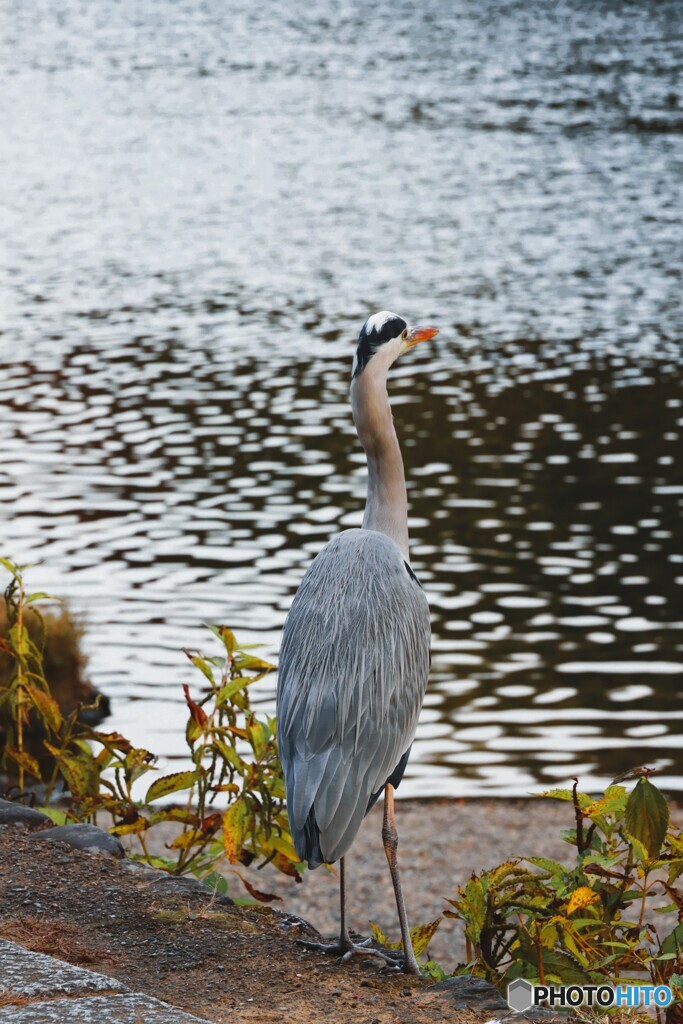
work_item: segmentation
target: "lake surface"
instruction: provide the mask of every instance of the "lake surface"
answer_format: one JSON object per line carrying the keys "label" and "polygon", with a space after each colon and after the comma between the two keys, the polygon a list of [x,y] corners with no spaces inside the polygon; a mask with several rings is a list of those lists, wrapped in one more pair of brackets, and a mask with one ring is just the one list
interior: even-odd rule
{"label": "lake surface", "polygon": [[[407,356],[393,372],[392,398],[409,480],[413,564],[431,598],[434,639],[431,683],[402,794],[522,794],[580,777],[587,787],[635,764],[658,764],[669,790],[683,790],[683,569],[681,464],[683,308],[683,6],[678,2],[477,2],[264,4],[61,0],[18,5],[2,0],[0,191],[0,545],[3,554],[43,564],[32,572],[35,585],[62,595],[87,619],[93,681],[113,698],[113,726],[177,764],[185,717],[180,684],[193,680],[179,647],[212,644],[201,623],[223,621],[275,658],[285,613],[308,562],[336,530],[360,524],[366,473],[346,402],[354,341],[365,316],[382,307],[442,328],[438,339]],[[271,709],[274,681],[268,680],[256,698]]]}

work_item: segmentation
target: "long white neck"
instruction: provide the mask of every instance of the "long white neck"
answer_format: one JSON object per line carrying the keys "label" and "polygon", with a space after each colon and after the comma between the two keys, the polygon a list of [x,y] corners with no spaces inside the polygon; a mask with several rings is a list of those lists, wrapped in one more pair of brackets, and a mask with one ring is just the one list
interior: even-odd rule
{"label": "long white neck", "polygon": [[372,359],[351,385],[351,402],[354,421],[360,441],[366,453],[368,464],[368,491],[362,528],[384,533],[398,545],[405,559],[409,561],[407,497],[403,462],[399,443],[395,430],[387,392],[387,373],[398,352],[393,352],[393,345],[386,345]]}

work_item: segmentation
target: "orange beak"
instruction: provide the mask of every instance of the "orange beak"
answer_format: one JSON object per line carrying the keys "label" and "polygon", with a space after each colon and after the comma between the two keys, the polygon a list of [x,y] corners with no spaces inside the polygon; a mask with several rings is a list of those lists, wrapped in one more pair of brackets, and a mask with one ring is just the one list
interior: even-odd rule
{"label": "orange beak", "polygon": [[430,339],[436,336],[439,332],[437,328],[429,327],[417,327],[409,329],[403,344],[403,351],[410,349],[419,343]]}

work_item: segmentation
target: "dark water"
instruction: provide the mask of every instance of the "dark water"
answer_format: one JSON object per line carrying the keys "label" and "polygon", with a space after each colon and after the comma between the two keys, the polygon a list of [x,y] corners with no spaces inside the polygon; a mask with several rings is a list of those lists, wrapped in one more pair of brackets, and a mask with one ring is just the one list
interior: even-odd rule
{"label": "dark water", "polygon": [[365,475],[346,400],[353,341],[366,314],[382,307],[443,328],[440,336],[397,366],[392,391],[410,485],[413,562],[431,597],[435,667],[405,791],[428,794],[522,793],[579,775],[588,786],[636,763],[661,764],[664,784],[681,790],[683,639],[681,388],[683,225],[683,8],[679,3],[489,2],[231,4],[68,0],[17,5],[2,0],[1,136],[0,533],[2,552],[43,564],[33,577],[87,615],[94,680],[115,700],[112,725],[172,759],[183,751],[180,682],[190,679],[178,647],[200,643],[204,621],[225,621],[275,656],[286,608],[309,560],[335,530],[360,523]]}

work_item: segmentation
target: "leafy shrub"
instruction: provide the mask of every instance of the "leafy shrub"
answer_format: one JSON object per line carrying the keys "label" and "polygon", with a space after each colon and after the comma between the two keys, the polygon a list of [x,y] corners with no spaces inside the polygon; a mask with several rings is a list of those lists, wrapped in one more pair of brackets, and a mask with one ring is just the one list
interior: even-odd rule
{"label": "leafy shrub", "polygon": [[[509,860],[496,868],[473,875],[449,902],[451,908],[444,915],[464,922],[468,962],[455,973],[472,972],[501,986],[518,977],[542,983],[603,983],[626,977],[671,985],[678,994],[683,990],[683,893],[677,883],[683,872],[683,832],[670,827],[669,809],[665,797],[650,780],[650,769],[637,769],[637,782],[630,794],[623,785],[612,784],[599,799],[580,792],[576,781],[572,789],[556,789],[542,795],[570,802],[574,811],[574,827],[562,835],[576,850],[576,860],[569,868],[542,857]],[[663,937],[649,919],[649,910],[677,913],[678,923]],[[655,896],[667,899],[666,907],[652,907]]]}
{"label": "leafy shrub", "polygon": [[18,773],[19,787],[24,789],[26,775],[46,784],[48,800],[56,781],[58,768],[53,760],[46,769],[29,748],[27,738],[32,726],[38,726],[41,733],[59,743],[64,752],[75,751],[74,727],[81,706],[77,703],[66,717],[52,694],[46,678],[44,665],[47,634],[46,620],[37,605],[50,596],[39,592],[26,594],[24,580],[24,567],[18,566],[6,559],[0,559],[0,563],[10,574],[11,578],[4,594],[4,636],[0,636],[0,728],[4,740],[0,768]]}
{"label": "leafy shrub", "polygon": [[[53,817],[65,820],[94,820],[99,812],[107,812],[113,820],[112,833],[135,836],[139,839],[142,859],[177,875],[190,871],[206,877],[225,856],[233,864],[249,864],[256,858],[299,880],[302,868],[291,841],[284,802],[284,785],[277,753],[274,718],[261,719],[252,711],[247,688],[274,668],[239,644],[227,626],[209,626],[221,643],[224,653],[208,657],[193,651],[184,652],[203,678],[203,689],[193,697],[187,684],[183,687],[188,713],[186,736],[192,768],[153,779],[142,800],[132,791],[142,776],[155,770],[156,756],[145,748],[136,748],[120,733],[99,731],[80,719],[84,708],[78,703],[65,715],[52,693],[44,671],[45,620],[38,607],[49,595],[25,592],[24,567],[0,558],[12,578],[5,594],[8,628],[6,640],[0,637],[0,650],[8,665],[0,675],[0,728],[6,736],[0,767],[16,766],[21,790],[28,777],[43,788],[46,805],[59,784],[71,795],[67,813],[46,808]],[[147,834],[157,824],[171,822],[178,825],[178,834],[170,845],[172,856],[159,858],[148,853]],[[27,750],[26,729],[36,723],[44,734],[40,758]],[[156,802],[183,792],[183,806],[160,805]],[[228,803],[226,811],[214,810],[212,800],[220,794]],[[242,879],[256,899],[270,899]]]}
{"label": "leafy shrub", "polygon": [[[84,623],[65,606],[40,608],[40,616],[32,613],[37,610],[34,605],[26,623],[31,640],[42,652],[43,672],[51,694],[57,702],[63,714],[67,715],[78,705],[93,705],[99,696],[98,718],[103,718],[109,713],[108,700],[100,695],[88,677],[87,670],[87,658],[83,650]],[[0,600],[0,637],[9,643],[9,635],[13,622],[9,616],[6,602]],[[7,679],[13,668],[11,655],[4,649],[0,649],[0,679]]]}
{"label": "leafy shrub", "polygon": [[[258,857],[285,873],[299,879],[299,860],[290,838],[284,802],[284,784],[276,747],[274,718],[259,719],[251,709],[247,688],[274,668],[238,644],[231,630],[224,626],[210,627],[226,650],[224,655],[207,657],[193,651],[184,652],[206,680],[205,693],[194,700],[187,685],[183,687],[189,714],[185,734],[194,768],[153,779],[142,801],[136,802],[131,791],[134,781],[153,768],[156,759],[147,750],[135,749],[120,735],[89,730],[89,738],[102,747],[93,760],[101,789],[93,799],[84,793],[80,809],[81,816],[105,809],[114,817],[113,834],[138,836],[147,862],[179,875],[190,870],[205,876],[223,859],[248,865]],[[174,822],[182,827],[170,846],[174,859],[148,855],[145,837],[148,830],[161,822]],[[187,794],[182,807],[154,807],[158,800],[183,791]],[[211,810],[212,798],[222,793],[231,801],[224,812]]]}

